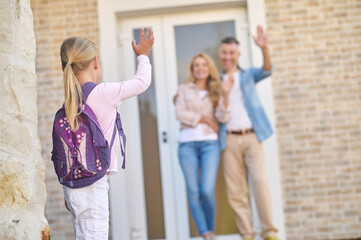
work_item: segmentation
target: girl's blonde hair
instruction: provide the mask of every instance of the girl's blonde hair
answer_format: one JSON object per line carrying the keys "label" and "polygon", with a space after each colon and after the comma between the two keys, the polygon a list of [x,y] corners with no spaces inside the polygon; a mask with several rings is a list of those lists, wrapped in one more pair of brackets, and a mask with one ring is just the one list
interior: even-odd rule
{"label": "girl's blonde hair", "polygon": [[95,44],[91,41],[87,39],[79,37],[72,37],[63,41],[60,51],[61,62],[63,71],[64,90],[65,102],[64,101],[65,112],[69,122],[72,131],[76,131],[79,127],[79,121],[78,117],[81,112],[82,98],[82,92],[80,84],[76,77],[79,72],[87,68],[92,60],[97,56],[97,50]]}
{"label": "girl's blonde hair", "polygon": [[203,53],[199,53],[192,58],[189,69],[190,69],[190,74],[189,78],[185,79],[184,82],[185,83],[191,82],[195,83],[196,79],[193,74],[193,68],[194,62],[196,59],[200,57],[206,60],[208,67],[209,70],[209,74],[206,85],[208,93],[208,96],[214,108],[218,107],[219,100],[222,94],[222,89],[220,80],[219,73],[212,58],[208,55]]}

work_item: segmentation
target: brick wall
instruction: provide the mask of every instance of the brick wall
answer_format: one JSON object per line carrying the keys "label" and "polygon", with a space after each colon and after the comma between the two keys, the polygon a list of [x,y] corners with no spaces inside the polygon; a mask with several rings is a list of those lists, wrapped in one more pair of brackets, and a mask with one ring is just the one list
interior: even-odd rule
{"label": "brick wall", "polygon": [[31,5],[34,17],[34,27],[37,45],[36,60],[36,70],[38,78],[38,83],[37,90],[38,94],[39,128],[38,132],[42,145],[42,156],[47,165],[47,174],[46,181],[48,196],[45,210],[45,214],[50,226],[50,233],[53,239],[73,239],[73,229],[70,214],[65,210],[62,189],[56,178],[50,156],[52,144],[51,140],[52,122],[56,111],[61,105],[63,101],[63,84],[59,53],[62,41],[68,37],[75,36],[82,36],[93,40],[97,45],[98,39],[97,0],[32,0]]}
{"label": "brick wall", "polygon": [[361,0],[331,0],[323,1],[301,0],[297,1],[285,0],[266,0],[266,7],[270,47],[275,70],[272,78],[274,90],[279,150],[281,164],[283,195],[287,237],[292,240],[305,239],[349,239],[361,237],[361,42]]}

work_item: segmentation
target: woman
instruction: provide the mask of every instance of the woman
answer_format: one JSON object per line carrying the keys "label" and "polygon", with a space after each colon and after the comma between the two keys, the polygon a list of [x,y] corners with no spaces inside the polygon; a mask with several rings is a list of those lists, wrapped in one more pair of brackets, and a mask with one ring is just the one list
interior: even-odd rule
{"label": "woman", "polygon": [[208,55],[200,53],[193,57],[190,66],[190,77],[180,86],[176,103],[176,114],[177,118],[181,123],[181,129],[179,137],[179,147],[178,151],[180,164],[185,178],[188,196],[188,201],[192,215],[200,235],[205,239],[213,239],[214,222],[215,214],[215,196],[214,191],[219,161],[220,152],[218,142],[218,122],[227,122],[229,117],[228,100],[228,96],[231,89],[231,81],[224,82],[222,86],[220,81],[218,72],[212,59]]}

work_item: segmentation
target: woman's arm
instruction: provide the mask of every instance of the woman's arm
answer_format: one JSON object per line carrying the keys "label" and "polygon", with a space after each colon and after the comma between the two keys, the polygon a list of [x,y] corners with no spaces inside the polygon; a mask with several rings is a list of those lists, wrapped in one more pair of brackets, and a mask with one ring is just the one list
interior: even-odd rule
{"label": "woman's arm", "polygon": [[176,111],[176,118],[182,123],[188,125],[192,127],[196,127],[200,122],[202,118],[201,114],[196,112],[189,111],[187,107],[186,101],[185,98],[185,94],[183,86],[181,85],[179,89],[178,96],[175,103]]}

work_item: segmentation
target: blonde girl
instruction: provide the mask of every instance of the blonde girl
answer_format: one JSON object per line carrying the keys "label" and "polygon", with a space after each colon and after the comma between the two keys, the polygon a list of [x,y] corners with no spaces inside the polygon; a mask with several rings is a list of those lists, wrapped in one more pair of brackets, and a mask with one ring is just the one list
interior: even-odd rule
{"label": "blonde girl", "polygon": [[[115,120],[117,106],[126,99],[139,94],[145,91],[151,83],[151,67],[148,56],[154,42],[153,32],[147,29],[145,34],[142,28],[140,39],[138,46],[133,39],[132,46],[137,57],[138,66],[136,75],[131,79],[126,81],[107,83],[99,83],[101,78],[101,71],[97,48],[93,42],[87,39],[80,37],[74,37],[66,39],[61,45],[60,54],[63,73],[65,102],[64,103],[65,111],[72,131],[76,131],[79,126],[79,114],[81,110],[77,107],[83,102],[83,94],[88,96],[85,101],[91,108],[95,114],[105,137],[108,142],[111,141]],[[71,213],[76,239],[108,239],[109,218],[108,199],[108,191],[109,187],[108,182],[109,172],[117,172],[117,164],[118,148],[114,146],[119,146],[117,136],[111,150],[111,162],[107,174],[102,178],[89,186],[81,188],[70,188],[63,186],[64,193],[66,204]]]}

